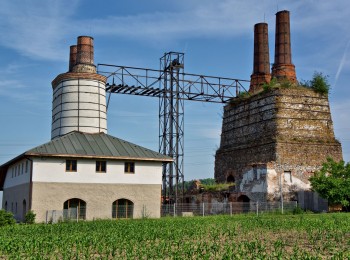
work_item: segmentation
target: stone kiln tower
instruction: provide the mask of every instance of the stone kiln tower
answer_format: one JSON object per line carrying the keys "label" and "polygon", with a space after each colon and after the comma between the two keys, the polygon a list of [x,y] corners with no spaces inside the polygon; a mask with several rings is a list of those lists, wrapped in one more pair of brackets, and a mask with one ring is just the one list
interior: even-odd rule
{"label": "stone kiln tower", "polygon": [[[332,157],[336,160],[342,159],[341,144],[335,139],[328,98],[327,96],[315,92],[311,89],[296,86],[289,88],[274,88],[268,91],[262,91],[261,81],[269,82],[269,68],[266,68],[268,49],[261,47],[266,45],[267,24],[259,24],[255,26],[254,67],[250,90],[251,96],[246,99],[234,98],[232,102],[224,107],[224,112],[220,148],[216,151],[215,166],[215,178],[217,182],[235,181],[235,199],[247,201],[251,200],[255,201],[280,200],[282,190],[284,199],[295,200],[297,191],[310,189],[309,177],[325,162],[327,157]],[[293,83],[297,82],[294,66],[291,62],[291,55],[289,25],[289,11],[277,12],[275,61],[272,70],[272,77]]]}
{"label": "stone kiln tower", "polygon": [[100,132],[107,133],[106,100],[106,90],[105,92],[106,77],[96,73],[96,67],[94,64],[94,59],[93,38],[88,36],[79,36],[77,40],[77,45],[70,46],[69,71],[59,75],[52,81],[53,94],[52,111],[52,124],[51,139],[59,137],[73,131],[78,131],[88,133],[98,133]]}

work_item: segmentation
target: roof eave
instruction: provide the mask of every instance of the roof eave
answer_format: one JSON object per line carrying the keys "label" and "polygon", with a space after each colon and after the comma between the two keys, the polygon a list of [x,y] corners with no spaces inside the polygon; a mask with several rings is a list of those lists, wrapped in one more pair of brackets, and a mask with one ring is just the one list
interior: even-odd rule
{"label": "roof eave", "polygon": [[173,159],[169,158],[154,158],[140,157],[120,156],[116,156],[96,155],[92,155],[72,154],[52,154],[32,153],[26,153],[24,154],[28,156],[41,157],[51,157],[68,158],[66,157],[73,158],[87,158],[92,159],[90,158],[102,159],[121,160],[147,161],[166,162],[173,162]]}

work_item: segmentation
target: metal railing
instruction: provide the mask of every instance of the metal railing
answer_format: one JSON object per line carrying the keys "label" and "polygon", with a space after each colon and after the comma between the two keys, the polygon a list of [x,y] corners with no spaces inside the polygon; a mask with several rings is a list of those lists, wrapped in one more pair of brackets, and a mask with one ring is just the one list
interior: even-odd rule
{"label": "metal railing", "polygon": [[247,213],[253,213],[258,215],[265,213],[284,213],[293,211],[297,206],[297,201],[285,202],[282,204],[279,202],[243,202],[203,203],[180,203],[161,205],[161,217],[170,216],[198,216],[221,215],[229,215]]}

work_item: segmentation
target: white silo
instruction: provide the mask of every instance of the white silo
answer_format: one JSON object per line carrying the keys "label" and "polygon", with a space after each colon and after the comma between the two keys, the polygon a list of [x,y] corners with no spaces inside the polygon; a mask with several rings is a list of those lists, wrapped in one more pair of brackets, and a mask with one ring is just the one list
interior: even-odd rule
{"label": "white silo", "polygon": [[105,85],[106,83],[106,77],[96,73],[96,67],[94,63],[93,38],[88,36],[78,36],[77,45],[70,46],[70,51],[69,72],[58,75],[52,82],[53,93],[52,110],[52,124],[51,139],[61,136],[73,131],[77,131],[89,133],[107,132],[106,97]]}

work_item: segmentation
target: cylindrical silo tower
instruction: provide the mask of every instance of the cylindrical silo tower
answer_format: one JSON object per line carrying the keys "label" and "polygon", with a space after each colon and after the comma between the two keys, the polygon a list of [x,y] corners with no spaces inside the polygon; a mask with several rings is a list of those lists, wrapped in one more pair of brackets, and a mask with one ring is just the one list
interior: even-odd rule
{"label": "cylindrical silo tower", "polygon": [[93,38],[88,36],[78,36],[77,45],[70,46],[69,72],[58,75],[52,82],[53,93],[52,112],[52,124],[51,139],[62,136],[70,132],[75,131],[90,133],[107,132],[106,97],[105,85],[106,83],[106,77],[96,73],[96,67],[94,63]]}

